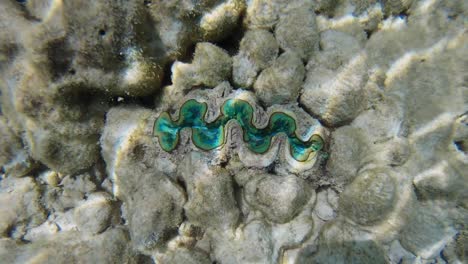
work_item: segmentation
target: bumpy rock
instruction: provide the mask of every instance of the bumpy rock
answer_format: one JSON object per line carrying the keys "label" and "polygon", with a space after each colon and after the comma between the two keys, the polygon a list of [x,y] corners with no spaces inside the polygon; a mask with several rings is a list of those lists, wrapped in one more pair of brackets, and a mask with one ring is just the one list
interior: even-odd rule
{"label": "bumpy rock", "polygon": [[174,89],[188,90],[196,86],[203,86],[214,87],[230,77],[232,66],[232,60],[226,51],[210,43],[205,42],[203,43],[198,43],[195,48],[194,58],[191,64],[187,64],[179,62],[174,63],[172,67],[172,80],[174,85]]}
{"label": "bumpy rock", "polygon": [[[272,259],[273,253],[273,242],[270,235],[271,229],[268,225],[261,221],[255,220],[246,225],[242,230],[243,236],[232,236],[234,235],[222,236],[213,233],[212,243],[213,247],[213,256],[215,260],[223,260],[223,262],[235,264],[239,263],[271,263],[275,261]],[[242,251],[242,255],[237,253]]]}
{"label": "bumpy rock", "polygon": [[34,161],[30,157],[23,145],[20,138],[18,138],[8,126],[5,119],[0,114],[0,165],[7,176],[24,176],[34,168]]}
{"label": "bumpy rock", "polygon": [[39,187],[31,177],[17,178],[13,178],[9,177],[0,181],[0,236],[8,236],[18,239],[23,236],[27,229],[40,225],[46,218],[46,213],[40,202],[40,194]]}
{"label": "bumpy rock", "polygon": [[[300,101],[305,108],[313,114],[319,117],[319,119],[329,126],[339,126],[351,121],[366,107],[366,93],[363,88],[367,79],[367,70],[366,55],[363,53],[359,53],[347,63],[335,70],[319,65],[312,59],[307,66],[308,71],[303,93],[300,98]],[[322,55],[333,60],[333,56],[338,56],[339,52]]]}
{"label": "bumpy rock", "polygon": [[165,60],[172,59],[177,59],[178,57],[186,55],[188,47],[199,37],[200,33],[199,22],[202,16],[216,5],[216,1],[202,1],[195,4],[188,1],[181,2],[167,1],[161,1],[155,2],[149,1],[147,2],[138,2],[139,5],[143,6],[147,9],[149,14],[143,12],[141,15],[145,16],[146,23],[136,26],[142,34],[144,29],[155,30],[159,33],[149,36],[143,34],[139,35],[142,40],[146,40],[153,50],[158,51],[156,56],[161,57]]}
{"label": "bumpy rock", "polygon": [[304,65],[298,56],[293,52],[289,51],[284,53],[277,58],[271,67],[265,69],[261,73],[254,84],[254,90],[257,95],[265,104],[269,105],[293,102],[297,99],[305,73]]}
{"label": "bumpy rock", "polygon": [[467,259],[468,261],[468,253],[466,250],[466,246],[465,248],[467,237],[467,230],[465,229],[458,233],[445,247],[441,253],[441,254],[445,260],[449,263],[462,263],[466,262]]}
{"label": "bumpy rock", "polygon": [[114,210],[110,195],[103,193],[94,193],[88,197],[86,201],[74,209],[75,220],[77,224],[80,231],[95,234],[99,233],[105,230],[111,223],[114,214],[115,216],[115,210]]}
{"label": "bumpy rock", "polygon": [[385,258],[383,250],[379,247],[372,241],[365,241],[356,241],[346,242],[334,244],[332,243],[326,246],[319,247],[318,253],[311,258],[307,257],[302,257],[298,260],[306,262],[310,261],[313,263],[377,263],[381,264],[388,263]]}
{"label": "bumpy rock", "polygon": [[459,151],[464,153],[467,154],[468,152],[468,114],[464,114],[458,118],[457,119],[454,125],[454,133],[453,137],[454,143]]}
{"label": "bumpy rock", "polygon": [[243,38],[240,43],[239,53],[243,55],[248,57],[259,69],[263,69],[272,64],[274,59],[277,57],[279,47],[272,33],[268,31],[264,30],[250,30],[245,33]]}
{"label": "bumpy rock", "polygon": [[465,261],[468,260],[468,253],[465,246],[468,241],[468,232],[465,228],[457,237],[456,240],[456,247],[455,251],[458,257],[461,261]]}
{"label": "bumpy rock", "polygon": [[252,86],[256,78],[259,71],[271,65],[278,55],[278,50],[279,48],[275,38],[271,33],[265,30],[248,30],[245,34],[240,43],[239,53],[233,57],[233,80],[236,85],[244,88],[248,88]]}
{"label": "bumpy rock", "polygon": [[320,38],[315,20],[315,15],[311,7],[301,7],[289,11],[285,14],[281,15],[278,23],[275,28],[275,35],[281,48],[286,51],[294,51],[302,59],[306,61],[314,52],[318,50],[318,46]]}
{"label": "bumpy rock", "polygon": [[343,126],[336,130],[332,135],[330,147],[330,155],[326,166],[327,170],[333,177],[332,182],[340,188],[354,179],[360,166],[361,160],[368,147],[365,137],[358,129],[348,126]]}
{"label": "bumpy rock", "polygon": [[88,237],[81,237],[78,232],[64,232],[51,239],[39,241],[28,244],[21,244],[15,241],[7,239],[0,241],[0,258],[9,263],[39,262],[58,263],[74,263],[83,261],[89,263],[115,263],[119,262],[130,263],[138,263],[139,257],[128,245],[129,238],[123,228],[119,227],[107,231],[99,235]]}
{"label": "bumpy rock", "polygon": [[333,14],[334,10],[338,7],[341,1],[339,0],[317,0],[315,3],[315,9],[317,12],[321,12],[326,14],[329,15]]}
{"label": "bumpy rock", "polygon": [[392,97],[386,97],[377,100],[386,103],[376,105],[367,110],[363,111],[350,125],[357,131],[360,131],[360,134],[366,136],[368,142],[373,142],[386,141],[391,138],[398,138],[407,133],[403,130],[407,129],[402,125],[401,121],[404,115],[403,111]]}
{"label": "bumpy rock", "polygon": [[[133,244],[140,250],[147,250],[162,246],[177,233],[178,225],[183,221],[182,217],[184,197],[180,190],[170,180],[163,178],[157,179],[162,176],[151,174],[146,174],[141,187],[138,187],[140,192],[136,194],[127,194],[124,199],[126,202],[127,218],[129,222],[130,232]],[[154,177],[156,180],[149,180]],[[142,211],[141,208],[148,208]]]}
{"label": "bumpy rock", "polygon": [[318,250],[315,254],[311,255],[305,250],[301,251],[298,259],[298,263],[380,263],[388,263],[384,254],[383,248],[374,241],[365,236],[362,232],[351,227],[342,222],[336,221],[329,224],[323,228],[319,239]]}
{"label": "bumpy rock", "polygon": [[[53,184],[46,189],[42,199],[48,210],[55,212],[63,212],[74,207],[78,206],[83,199],[92,192],[96,190],[96,185],[93,181],[91,174],[87,173],[74,176],[68,175],[61,179],[59,184]],[[58,181],[60,179],[51,179],[52,183],[57,180]],[[53,173],[51,173],[50,177],[54,177]]]}
{"label": "bumpy rock", "polygon": [[457,168],[451,168],[447,160],[439,163],[430,169],[419,174],[414,178],[413,183],[417,191],[417,193],[422,198],[426,199],[443,198],[462,201],[468,198],[465,190],[468,188],[466,175],[461,174],[457,172]]}
{"label": "bumpy rock", "polygon": [[198,250],[191,250],[184,248],[180,248],[175,251],[170,251],[163,255],[156,257],[158,262],[162,263],[173,264],[185,263],[190,264],[208,264],[212,263],[209,257],[205,252]]}
{"label": "bumpy rock", "polygon": [[[455,59],[458,56],[462,56],[468,52],[463,50],[460,46],[462,39],[456,38],[452,41],[452,45],[448,45],[446,49],[436,47],[428,49],[416,54],[410,54],[397,61],[389,70],[385,81],[385,85],[392,96],[400,97],[403,92],[405,97],[400,102],[405,110],[405,117],[411,125],[408,129],[414,131],[435,119],[441,113],[453,114],[457,113],[461,114],[462,109],[466,103],[463,93],[458,87],[463,86],[462,74],[458,74],[452,75],[452,72],[459,72],[462,66],[461,62]],[[404,76],[398,78],[398,73],[402,70],[401,67],[407,72]],[[442,85],[446,88],[443,90],[439,89]],[[443,67],[447,67],[451,69],[444,70]],[[419,74],[424,71],[426,74]]]}
{"label": "bumpy rock", "polygon": [[414,209],[409,217],[408,222],[401,232],[400,239],[402,246],[416,255],[422,256],[424,258],[434,258],[440,251],[450,240],[456,233],[456,232],[453,228],[449,226],[449,222],[446,221],[446,214],[441,209],[434,207],[430,209],[426,207],[419,207]]}
{"label": "bumpy rock", "polygon": [[316,193],[307,188],[307,183],[303,180],[293,175],[283,176],[267,175],[258,175],[245,186],[245,200],[255,208],[261,211],[273,222],[284,223],[289,221],[299,213],[310,198],[310,197]]}
{"label": "bumpy rock", "polygon": [[203,38],[208,40],[215,41],[221,39],[231,31],[237,24],[239,18],[243,12],[245,8],[245,4],[243,0],[229,0],[222,3],[215,7],[202,17],[200,21],[200,27],[201,33]]}
{"label": "bumpy rock", "polygon": [[[2,66],[0,74],[6,85],[0,85],[2,91],[2,110],[13,125],[14,134],[23,136],[23,141],[34,159],[61,173],[74,173],[91,167],[99,155],[98,141],[104,122],[105,111],[109,108],[108,104],[116,96],[145,96],[153,94],[158,90],[164,75],[163,70],[168,61],[182,57],[195,40],[206,37],[219,39],[235,26],[244,8],[244,1],[233,0],[222,3],[207,1],[200,3],[185,2],[181,4],[166,1],[155,3],[129,0],[125,4],[96,1],[90,4],[80,1],[60,3],[53,1],[34,1],[1,3],[2,18],[12,23],[12,27],[1,26],[0,30],[5,37],[0,41]],[[228,66],[220,70],[228,73],[218,81],[226,80],[232,69]],[[213,85],[211,75],[198,80]],[[213,71],[205,71],[209,75]]]}
{"label": "bumpy rock", "polygon": [[393,1],[385,0],[382,2],[384,6],[384,10],[387,15],[397,15],[404,12],[410,7],[413,2],[413,0],[399,0]]}
{"label": "bumpy rock", "polygon": [[320,38],[320,43],[321,51],[314,59],[314,65],[325,67],[332,69],[339,69],[340,66],[349,62],[352,58],[358,54],[362,47],[359,41],[356,37],[351,34],[341,31],[331,29],[325,31],[321,33]]}
{"label": "bumpy rock", "polygon": [[331,220],[336,217],[336,213],[335,211],[334,204],[329,201],[328,196],[336,195],[333,190],[330,189],[319,192],[317,195],[317,202],[315,206],[315,212],[318,217],[323,220],[327,221]]}
{"label": "bumpy rock", "polygon": [[374,5],[379,1],[375,0],[352,0],[350,1],[354,6],[355,8],[354,13],[357,14],[361,14],[366,11],[373,5]]}
{"label": "bumpy rock", "polygon": [[278,8],[275,1],[262,0],[254,0],[247,6],[247,16],[245,21],[249,28],[258,29],[270,29],[274,27],[278,20]]}
{"label": "bumpy rock", "polygon": [[[107,124],[102,138],[103,146],[103,155],[107,165],[107,170],[114,184],[114,195],[123,200],[132,240],[135,247],[141,250],[149,250],[162,245],[177,234],[178,225],[182,222],[182,214],[185,197],[180,188],[164,175],[157,163],[155,149],[155,145],[151,143],[151,138],[146,126],[150,115],[149,111],[144,109],[120,108],[110,109],[107,118]],[[146,145],[151,147],[142,147]]]}
{"label": "bumpy rock", "polygon": [[317,232],[317,228],[315,218],[312,213],[314,205],[316,204],[316,198],[313,194],[310,199],[304,207],[300,214],[287,223],[282,224],[276,223],[272,223],[271,231],[271,235],[273,239],[274,246],[273,259],[279,260],[288,258],[288,250],[283,250],[286,248],[294,248],[301,245]]}
{"label": "bumpy rock", "polygon": [[212,169],[207,166],[202,164],[207,163],[200,154],[193,152],[187,156],[185,163],[181,168],[181,175],[186,185],[188,197],[188,201],[184,206],[185,212],[189,221],[197,225],[207,228],[209,227],[221,230],[234,228],[237,224],[239,216],[239,210],[234,199],[233,184],[231,177],[226,170],[220,169]]}
{"label": "bumpy rock", "polygon": [[382,170],[375,169],[363,172],[345,189],[340,198],[340,210],[348,217],[359,224],[368,225],[383,218],[391,209],[393,207],[396,194],[396,189],[394,180],[390,174]]}

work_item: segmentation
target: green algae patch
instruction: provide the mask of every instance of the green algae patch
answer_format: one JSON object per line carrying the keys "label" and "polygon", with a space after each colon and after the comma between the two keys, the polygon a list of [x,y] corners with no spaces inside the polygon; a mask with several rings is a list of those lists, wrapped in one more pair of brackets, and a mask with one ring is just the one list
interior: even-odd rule
{"label": "green algae patch", "polygon": [[275,112],[271,114],[268,124],[265,128],[258,128],[253,125],[253,115],[254,109],[248,102],[240,99],[227,99],[221,107],[221,115],[215,120],[209,123],[205,121],[205,117],[207,110],[207,104],[192,99],[185,102],[182,106],[179,112],[179,116],[177,120],[172,120],[170,116],[167,112],[163,112],[156,120],[154,126],[154,136],[158,137],[161,148],[168,153],[177,147],[179,140],[179,133],[184,128],[191,128],[192,132],[192,140],[195,146],[203,150],[211,150],[219,147],[226,142],[225,126],[231,120],[236,120],[243,130],[243,139],[249,149],[253,152],[258,154],[262,154],[268,151],[271,146],[271,141],[274,136],[280,133],[284,133],[287,137],[289,143],[291,155],[298,161],[307,161],[311,153],[319,151],[323,148],[324,142],[322,138],[316,134],[312,135],[309,140],[305,141],[300,140],[296,133],[296,120],[287,114],[282,112]]}

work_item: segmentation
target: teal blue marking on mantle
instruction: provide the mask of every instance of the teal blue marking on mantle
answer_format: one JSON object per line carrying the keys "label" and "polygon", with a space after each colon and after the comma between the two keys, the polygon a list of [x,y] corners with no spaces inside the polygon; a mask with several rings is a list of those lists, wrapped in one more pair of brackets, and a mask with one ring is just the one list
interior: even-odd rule
{"label": "teal blue marking on mantle", "polygon": [[221,108],[221,114],[215,121],[208,123],[205,120],[205,115],[207,111],[207,104],[192,99],[185,102],[182,106],[179,112],[179,118],[173,121],[167,112],[163,112],[156,120],[154,126],[154,136],[158,137],[161,148],[168,153],[177,147],[179,140],[179,133],[184,128],[192,128],[192,140],[195,146],[203,150],[211,150],[219,147],[226,142],[225,126],[229,120],[236,120],[243,129],[243,140],[247,145],[248,149],[257,154],[262,154],[268,151],[271,145],[271,141],[274,136],[280,133],[285,133],[289,142],[291,155],[298,161],[305,161],[309,158],[310,154],[318,151],[322,149],[324,145],[323,138],[316,134],[312,135],[309,140],[303,141],[296,136],[296,123],[295,119],[283,112],[275,112],[271,114],[268,124],[265,128],[256,128],[253,124],[253,107],[246,101],[239,99],[229,99],[225,101]]}

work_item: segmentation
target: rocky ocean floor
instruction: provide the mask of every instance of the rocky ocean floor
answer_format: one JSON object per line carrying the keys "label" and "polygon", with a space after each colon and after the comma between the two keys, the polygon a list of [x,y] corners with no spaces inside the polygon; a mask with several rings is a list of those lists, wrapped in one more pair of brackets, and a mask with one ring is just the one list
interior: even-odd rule
{"label": "rocky ocean floor", "polygon": [[[465,263],[468,259],[468,1],[459,0],[92,0],[1,0],[0,9],[0,263],[216,263],[220,264],[271,263]],[[154,122],[164,116],[186,127],[177,127],[169,121],[157,127]],[[199,103],[198,108],[182,108],[191,99]],[[244,102],[240,105],[223,108],[226,102]],[[213,126],[220,119],[222,126]]]}

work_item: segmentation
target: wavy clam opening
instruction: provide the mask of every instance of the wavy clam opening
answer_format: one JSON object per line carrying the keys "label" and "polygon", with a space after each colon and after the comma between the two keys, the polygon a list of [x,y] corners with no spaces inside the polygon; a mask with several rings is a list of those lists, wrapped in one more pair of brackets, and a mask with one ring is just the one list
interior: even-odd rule
{"label": "wavy clam opening", "polygon": [[289,143],[291,156],[298,161],[307,161],[311,153],[315,153],[323,148],[324,144],[323,138],[316,134],[312,135],[307,141],[303,141],[296,135],[296,120],[287,114],[282,112],[275,112],[271,114],[267,126],[263,128],[257,128],[253,123],[253,107],[246,101],[239,99],[229,99],[225,101],[221,107],[221,113],[215,121],[209,123],[205,121],[205,116],[208,108],[206,103],[201,103],[193,99],[184,102],[180,110],[178,120],[172,120],[168,112],[164,112],[156,119],[153,130],[154,136],[158,137],[161,148],[168,153],[177,147],[179,140],[179,132],[184,128],[192,128],[192,140],[195,146],[203,150],[211,150],[219,147],[225,144],[226,140],[225,129],[225,125],[231,120],[237,121],[243,130],[243,140],[251,151],[258,154],[262,154],[266,152],[270,149],[272,138],[277,134],[282,133],[286,134]]}

